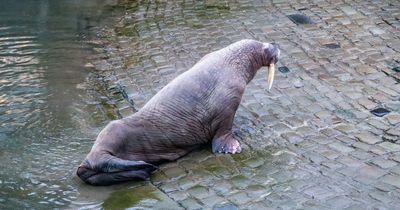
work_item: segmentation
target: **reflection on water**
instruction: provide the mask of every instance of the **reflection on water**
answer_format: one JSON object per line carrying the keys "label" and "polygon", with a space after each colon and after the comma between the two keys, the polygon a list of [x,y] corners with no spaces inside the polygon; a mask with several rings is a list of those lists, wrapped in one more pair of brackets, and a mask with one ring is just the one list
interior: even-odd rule
{"label": "reflection on water", "polygon": [[155,194],[154,189],[153,189],[148,186],[142,186],[140,187],[136,187],[128,189],[124,189],[113,193],[106,199],[102,205],[103,209],[125,209],[133,206],[138,203],[142,201],[155,203],[156,202],[161,201]]}
{"label": "reflection on water", "polygon": [[91,70],[84,67],[89,58],[94,55],[93,46],[89,41],[96,38],[93,28],[99,25],[99,21],[104,19],[104,10],[114,2],[105,0],[88,1],[80,0],[60,0],[56,1],[42,0],[26,0],[22,1],[8,0],[0,0],[0,159],[0,209],[33,208],[45,209],[57,207],[67,206],[79,196],[79,189],[83,187],[73,176],[76,167],[90,148],[97,133],[110,118],[106,116],[104,108],[93,102],[101,93],[94,88],[86,89],[81,87],[96,87],[92,84],[83,85]]}

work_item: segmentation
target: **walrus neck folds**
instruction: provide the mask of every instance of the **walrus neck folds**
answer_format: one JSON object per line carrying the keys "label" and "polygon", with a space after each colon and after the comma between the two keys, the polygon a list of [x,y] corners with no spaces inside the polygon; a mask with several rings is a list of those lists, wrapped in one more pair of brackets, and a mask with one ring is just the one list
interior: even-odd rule
{"label": "walrus neck folds", "polygon": [[235,43],[226,49],[230,52],[226,54],[229,55],[226,60],[226,62],[233,66],[235,71],[245,79],[246,83],[248,83],[252,80],[256,73],[258,69],[262,67],[265,60],[263,50],[263,43],[253,40],[242,40],[242,41]]}

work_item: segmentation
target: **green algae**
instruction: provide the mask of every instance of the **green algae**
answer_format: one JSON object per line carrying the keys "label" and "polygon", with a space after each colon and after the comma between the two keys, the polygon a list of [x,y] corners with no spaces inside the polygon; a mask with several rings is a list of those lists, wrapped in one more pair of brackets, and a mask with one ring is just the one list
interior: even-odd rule
{"label": "green algae", "polygon": [[155,191],[151,187],[145,186],[141,186],[139,187],[138,187],[127,189],[120,190],[113,193],[106,199],[102,205],[103,209],[114,209],[112,210],[126,209],[130,207],[132,207],[138,204],[143,201],[149,200],[162,201],[155,195]]}

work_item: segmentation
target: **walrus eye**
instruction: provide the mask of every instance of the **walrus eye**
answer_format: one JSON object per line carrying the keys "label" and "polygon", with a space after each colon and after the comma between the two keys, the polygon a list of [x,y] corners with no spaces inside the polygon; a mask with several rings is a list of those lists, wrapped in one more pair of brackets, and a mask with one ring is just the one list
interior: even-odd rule
{"label": "walrus eye", "polygon": [[271,89],[274,79],[275,65],[274,63],[271,63],[268,68],[268,78],[267,83],[268,81],[268,86],[269,90]]}

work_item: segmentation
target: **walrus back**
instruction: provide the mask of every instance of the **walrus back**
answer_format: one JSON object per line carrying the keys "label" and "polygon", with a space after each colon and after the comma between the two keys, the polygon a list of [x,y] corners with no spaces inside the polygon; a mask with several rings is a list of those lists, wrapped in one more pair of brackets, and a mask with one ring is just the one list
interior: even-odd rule
{"label": "walrus back", "polygon": [[218,78],[209,71],[195,69],[191,69],[178,77],[166,86],[151,99],[139,112],[140,116],[155,126],[164,133],[165,141],[172,141],[175,146],[187,147],[193,147],[193,145],[200,145],[210,141],[214,133],[212,123],[216,115],[215,104],[209,103],[217,98],[216,90],[218,82]]}

